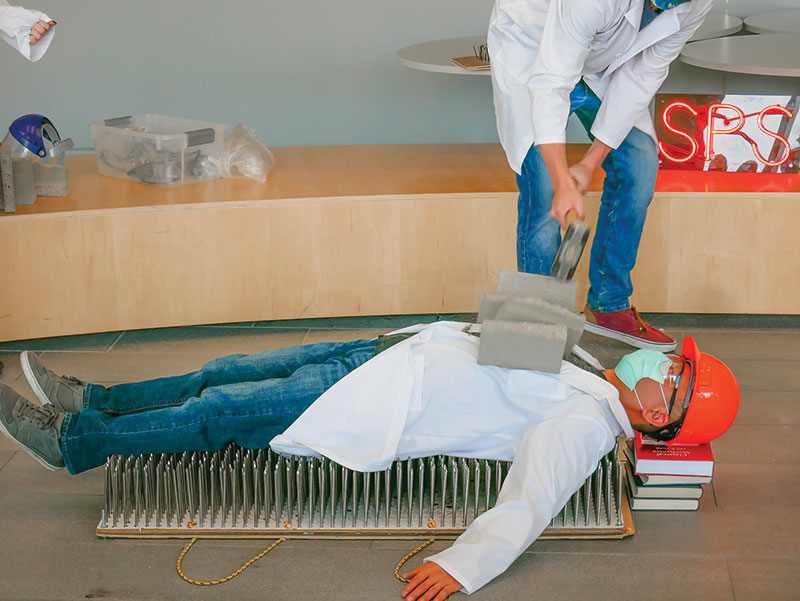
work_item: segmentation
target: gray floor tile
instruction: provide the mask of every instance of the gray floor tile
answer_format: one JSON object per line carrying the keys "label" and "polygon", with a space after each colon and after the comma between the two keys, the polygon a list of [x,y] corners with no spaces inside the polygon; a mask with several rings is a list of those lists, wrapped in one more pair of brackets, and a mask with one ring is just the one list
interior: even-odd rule
{"label": "gray floor tile", "polygon": [[721,437],[715,440],[711,444],[715,459],[717,463],[726,463],[789,464],[796,465],[800,464],[800,455],[787,450],[800,448],[800,426],[754,425],[742,425],[734,423],[728,431]]}
{"label": "gray floor tile", "polygon": [[800,596],[800,559],[773,559],[743,558],[737,557],[728,559],[728,563],[733,585],[736,601],[796,601]]}
{"label": "gray floor tile", "polygon": [[800,507],[800,465],[773,465],[762,463],[736,464],[716,463],[714,470],[713,484],[717,502],[721,506],[731,505],[786,506]]}
{"label": "gray floor tile", "polygon": [[800,372],[800,360],[748,360],[737,359],[725,362],[736,377],[741,390],[775,391],[797,391],[799,386],[798,379]]}
{"label": "gray floor tile", "polygon": [[329,318],[320,318],[254,322],[254,328],[286,328],[319,329],[327,330],[334,329],[370,329],[393,330],[421,323],[431,323],[437,321],[439,316],[435,314],[424,314],[420,315],[374,316],[364,316]]}
{"label": "gray floor tile", "polygon": [[0,353],[0,360],[3,364],[2,372],[0,372],[0,383],[11,386],[22,374],[22,372],[19,361],[19,352],[4,351]]}
{"label": "gray floor tile", "polygon": [[125,332],[115,346],[114,351],[125,351],[148,352],[175,350],[188,350],[198,345],[210,348],[217,348],[220,355],[242,352],[251,353],[297,343],[293,341],[298,339],[299,332],[295,329],[284,328],[267,331],[243,328],[209,327],[194,327],[154,329]]}
{"label": "gray floor tile", "polygon": [[753,360],[764,359],[775,359],[784,360],[800,357],[800,331],[749,332],[743,331],[719,331],[699,330],[701,331],[686,331],[695,338],[701,351],[707,352],[726,362],[735,359]]}
{"label": "gray floor tile", "polygon": [[644,313],[643,316],[654,325],[679,329],[695,330],[704,328],[723,329],[740,329],[744,330],[763,329],[800,329],[800,315],[753,315],[731,314],[686,314]]}
{"label": "gray floor tile", "polygon": [[6,466],[14,455],[15,451],[0,450],[0,471]]}
{"label": "gray floor tile", "polygon": [[740,406],[736,418],[735,425],[800,425],[800,390],[790,391],[761,391],[743,390],[741,394]]}
{"label": "gray floor tile", "polygon": [[20,352],[24,350],[42,351],[61,350],[104,352],[108,350],[119,337],[120,331],[103,333],[58,337],[6,342],[0,343],[0,350]]}
{"label": "gray floor tile", "polygon": [[197,370],[214,358],[238,353],[251,354],[279,348],[301,344],[306,331],[298,331],[269,333],[262,331],[251,336],[174,341],[170,343],[144,343],[116,348],[112,352],[96,355],[77,353],[50,352],[42,355],[42,362],[55,373],[75,376],[87,382],[129,382],[185,373]]}
{"label": "gray floor tile", "polygon": [[[535,599],[539,601],[558,601],[584,599],[595,601],[618,601],[622,599],[636,599],[640,601],[662,601],[669,599],[732,601],[733,596],[725,558],[699,557],[661,557],[636,558],[629,555],[601,555],[533,553],[523,555],[507,572],[469,598],[479,601]],[[641,569],[645,561],[651,569]]]}
{"label": "gray floor tile", "polygon": [[[526,552],[531,553],[568,553],[591,554],[631,554],[636,553],[636,535],[622,539],[604,540],[538,540],[531,545]],[[634,527],[636,522],[634,513]]]}
{"label": "gray floor tile", "polygon": [[714,555],[776,557],[800,557],[800,524],[797,522],[797,507],[757,506],[728,506],[714,507],[710,495],[705,495],[699,512],[636,512],[634,518],[636,526],[637,550],[641,554]]}
{"label": "gray floor tile", "polygon": [[[16,453],[0,472],[0,490],[11,487],[18,493],[26,493],[48,495],[79,494],[102,495],[104,488],[104,470],[99,468],[76,475],[71,475],[65,470],[60,470],[55,472],[45,469],[24,451]],[[98,512],[97,519],[101,516]]]}

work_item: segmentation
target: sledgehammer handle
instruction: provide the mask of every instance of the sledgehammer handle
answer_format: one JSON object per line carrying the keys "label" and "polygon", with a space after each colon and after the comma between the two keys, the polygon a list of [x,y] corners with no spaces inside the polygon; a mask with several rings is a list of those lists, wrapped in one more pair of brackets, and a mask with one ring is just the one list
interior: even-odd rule
{"label": "sledgehammer handle", "polygon": [[578,220],[578,215],[577,211],[573,208],[568,211],[565,216],[564,220],[565,224],[564,229],[567,229],[574,221]]}

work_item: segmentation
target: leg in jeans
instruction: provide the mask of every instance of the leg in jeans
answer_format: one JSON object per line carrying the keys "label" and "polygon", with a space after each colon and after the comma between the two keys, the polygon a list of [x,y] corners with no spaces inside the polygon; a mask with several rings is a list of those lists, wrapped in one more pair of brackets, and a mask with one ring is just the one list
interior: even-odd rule
{"label": "leg in jeans", "polygon": [[[658,167],[658,154],[656,144],[650,136],[634,128],[618,148],[611,151],[602,165],[606,174],[593,244],[591,252],[589,278],[591,287],[586,302],[591,309],[605,313],[625,310],[630,306],[629,299],[633,289],[630,273],[635,264],[647,209],[653,197]],[[580,104],[574,107],[574,111],[588,134],[602,102],[582,81],[578,86],[584,88],[585,94]]]}
{"label": "leg in jeans", "polygon": [[291,376],[296,370],[308,364],[323,363],[332,357],[345,357],[352,351],[370,344],[374,345],[374,341],[358,340],[344,343],[321,343],[277,349],[251,355],[238,354],[215,359],[209,362],[198,371],[183,375],[167,377],[148,381],[116,385],[108,388],[94,384],[88,384],[84,393],[84,409],[93,409],[113,415],[131,413],[148,409],[179,404],[198,395],[207,388],[237,383],[252,382]]}
{"label": "leg in jeans", "polygon": [[[298,357],[316,360],[300,365],[294,358],[285,364],[293,366],[289,373],[282,369],[264,371],[268,376],[261,380],[225,382],[231,378],[225,377],[180,401],[177,396],[169,403],[152,403],[147,407],[134,403],[138,408],[133,412],[120,413],[119,396],[114,415],[92,407],[92,394],[86,409],[79,413],[67,414],[61,429],[61,447],[65,463],[71,473],[78,473],[103,464],[109,455],[118,454],[170,453],[184,451],[215,451],[232,442],[247,448],[266,448],[273,437],[286,429],[313,401],[345,375],[375,355],[375,341],[358,341],[335,346],[339,351],[309,355],[307,349]],[[210,362],[210,373],[224,374],[228,358]],[[165,390],[189,390],[167,381]],[[98,399],[115,397],[113,390],[109,395],[95,394]],[[149,390],[144,386],[155,382],[142,383],[142,392]],[[125,400],[134,399],[127,389]]]}
{"label": "leg in jeans", "polygon": [[606,173],[596,231],[591,253],[589,277],[591,285],[586,302],[592,310],[603,312],[614,312],[629,309],[630,303],[629,298],[633,290],[630,274],[635,264],[648,207],[653,198],[658,167],[657,147],[651,137],[640,130],[632,129],[621,145],[610,153],[602,165]]}

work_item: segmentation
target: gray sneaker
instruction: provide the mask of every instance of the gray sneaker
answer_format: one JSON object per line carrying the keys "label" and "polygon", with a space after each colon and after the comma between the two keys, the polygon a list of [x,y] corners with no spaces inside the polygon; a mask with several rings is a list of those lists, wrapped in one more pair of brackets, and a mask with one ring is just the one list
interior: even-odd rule
{"label": "gray sneaker", "polygon": [[83,382],[71,376],[59,376],[45,367],[34,353],[30,351],[23,351],[20,356],[20,361],[24,375],[39,401],[44,405],[52,404],[59,412],[80,412],[83,407],[83,398],[86,386]]}
{"label": "gray sneaker", "polygon": [[64,413],[58,413],[53,405],[38,406],[31,403],[7,386],[0,384],[0,430],[20,447],[46,468],[54,471],[65,468],[59,440],[59,432],[64,417]]}

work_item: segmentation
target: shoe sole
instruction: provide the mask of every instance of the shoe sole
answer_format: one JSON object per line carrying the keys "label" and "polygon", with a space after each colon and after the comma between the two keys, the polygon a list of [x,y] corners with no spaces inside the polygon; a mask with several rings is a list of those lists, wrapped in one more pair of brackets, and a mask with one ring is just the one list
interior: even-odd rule
{"label": "shoe sole", "polygon": [[7,430],[2,421],[0,421],[0,430],[21,449],[24,451],[37,461],[42,466],[51,471],[58,471],[64,468],[66,466],[55,466],[49,463],[34,451],[19,441]]}
{"label": "shoe sole", "polygon": [[65,409],[58,404],[53,402],[45,393],[38,381],[35,377],[33,369],[30,363],[30,356],[33,354],[29,351],[23,351],[20,356],[20,362],[24,376],[40,403],[44,405],[50,404],[57,408],[60,412],[65,412]]}
{"label": "shoe sole", "polygon": [[637,337],[591,323],[587,321],[585,325],[585,330],[595,334],[617,340],[638,348],[666,352],[674,351],[677,346],[677,342],[665,343],[660,343],[647,341]]}

